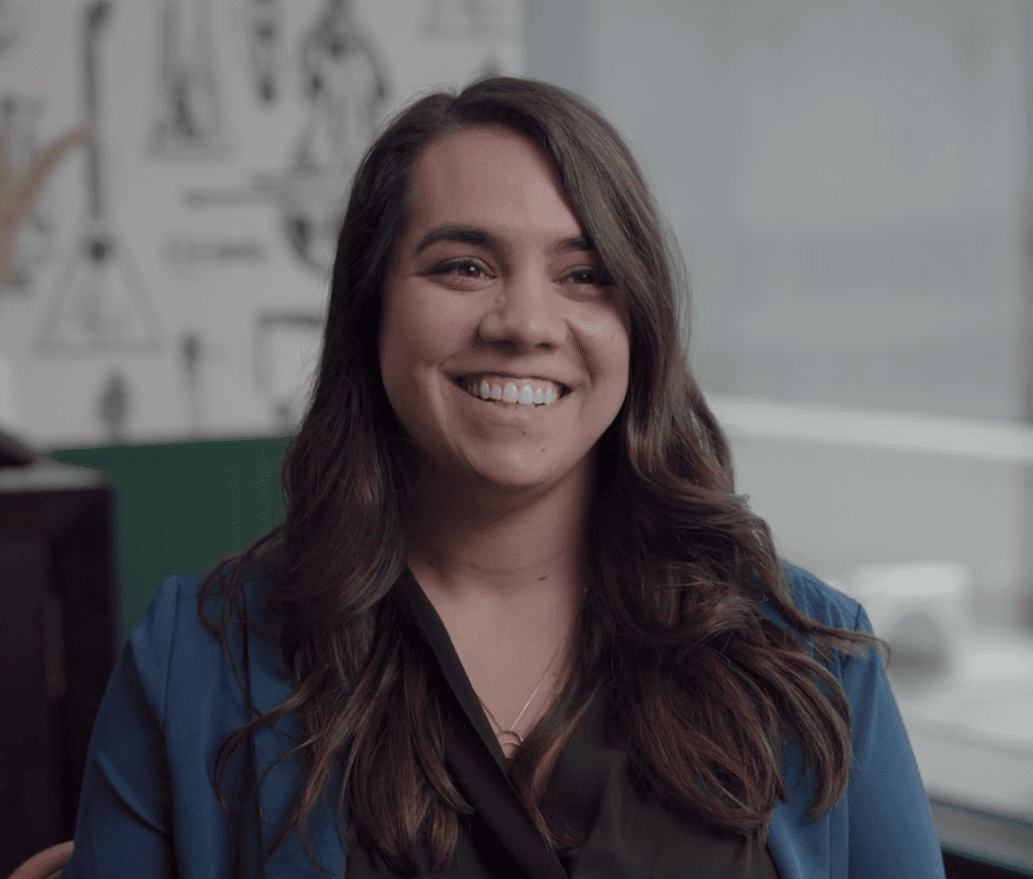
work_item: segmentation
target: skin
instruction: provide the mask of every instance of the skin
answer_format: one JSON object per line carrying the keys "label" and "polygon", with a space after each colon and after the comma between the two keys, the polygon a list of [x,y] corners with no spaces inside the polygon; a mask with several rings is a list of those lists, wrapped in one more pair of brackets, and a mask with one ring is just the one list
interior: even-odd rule
{"label": "skin", "polygon": [[[585,579],[585,528],[595,475],[595,444],[620,410],[628,388],[629,322],[622,294],[610,284],[584,234],[549,158],[528,140],[503,128],[477,127],[448,136],[427,146],[415,168],[408,227],[397,242],[383,291],[384,313],[378,345],[385,391],[401,423],[416,443],[415,523],[409,567],[442,618],[476,691],[503,727],[512,722],[571,633]],[[455,376],[490,371],[556,378],[572,390],[557,404],[515,414],[473,398],[452,382]],[[550,670],[557,686],[543,688],[517,728],[523,735],[546,710],[568,664],[563,650]],[[439,234],[462,227],[465,235]]]}

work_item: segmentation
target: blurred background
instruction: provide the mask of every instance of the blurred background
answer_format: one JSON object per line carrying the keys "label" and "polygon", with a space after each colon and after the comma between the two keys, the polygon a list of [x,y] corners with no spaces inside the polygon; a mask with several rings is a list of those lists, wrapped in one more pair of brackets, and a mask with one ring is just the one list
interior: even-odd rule
{"label": "blurred background", "polygon": [[14,256],[0,291],[0,421],[14,462],[21,444],[45,456],[28,466],[0,468],[0,583],[10,612],[0,634],[0,684],[8,704],[36,706],[8,724],[0,753],[44,747],[64,756],[29,779],[0,767],[0,780],[22,806],[1,820],[33,851],[72,834],[80,754],[113,659],[166,576],[202,569],[269,530],[283,515],[277,469],[311,387],[337,227],[355,164],[383,121],[423,91],[490,72],[525,74],[569,88],[596,104],[632,144],[679,239],[689,271],[694,301],[683,322],[692,366],[733,443],[738,490],[769,523],[782,555],[860,601],[893,651],[889,674],[932,804],[950,876],[1033,875],[1033,383],[1030,245],[1033,0],[294,0],[0,1],[0,128],[15,183],[49,144],[85,120],[94,122],[94,138],[58,162],[18,228]]}

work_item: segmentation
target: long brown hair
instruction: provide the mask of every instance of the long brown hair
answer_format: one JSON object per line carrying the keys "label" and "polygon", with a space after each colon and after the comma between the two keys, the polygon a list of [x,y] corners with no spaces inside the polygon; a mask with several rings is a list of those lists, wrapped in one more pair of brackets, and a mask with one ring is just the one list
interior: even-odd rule
{"label": "long brown hair", "polygon": [[[539,806],[545,779],[536,770],[551,744],[570,735],[595,693],[606,693],[609,731],[624,743],[640,790],[664,807],[705,815],[718,827],[765,841],[776,801],[788,798],[780,763],[784,741],[793,738],[819,777],[808,819],[833,807],[844,794],[851,766],[850,705],[829,666],[835,648],[859,657],[879,639],[863,633],[826,627],[805,616],[793,605],[768,528],[734,492],[729,446],[687,366],[678,320],[689,294],[676,242],[653,201],[637,162],[612,126],[582,100],[558,87],[531,80],[499,77],[476,82],[456,96],[438,93],[422,98],[396,117],[369,150],[358,169],[338,242],[321,362],[309,410],[283,461],[286,521],[252,546],[211,569],[198,601],[202,619],[207,595],[217,589],[223,598],[220,622],[204,622],[225,643],[235,616],[254,626],[243,608],[244,581],[274,543],[285,547],[285,559],[269,587],[266,607],[280,621],[279,646],[292,691],[277,707],[254,717],[225,741],[216,759],[216,790],[228,755],[261,726],[298,711],[308,736],[287,756],[301,756],[303,768],[296,805],[270,844],[274,850],[296,829],[306,850],[305,819],[338,770],[337,810],[348,822],[343,841],[350,852],[357,843],[397,873],[415,874],[422,845],[434,871],[445,868],[458,840],[459,815],[471,811],[444,766],[442,736],[420,658],[399,635],[390,592],[405,566],[409,488],[406,439],[381,383],[378,355],[381,291],[392,247],[405,226],[414,165],[429,142],[467,126],[501,125],[532,140],[553,160],[575,213],[628,304],[631,324],[629,389],[622,409],[598,442],[598,474],[589,527],[590,589],[580,617],[575,667],[559,699],[517,752],[509,776],[549,845],[571,841],[547,825]],[[779,626],[760,609],[765,600],[784,623]]]}

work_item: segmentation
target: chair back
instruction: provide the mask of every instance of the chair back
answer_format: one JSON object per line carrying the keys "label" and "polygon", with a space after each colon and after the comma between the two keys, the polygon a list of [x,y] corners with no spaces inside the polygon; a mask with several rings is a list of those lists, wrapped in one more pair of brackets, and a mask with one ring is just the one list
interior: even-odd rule
{"label": "chair back", "polygon": [[10,874],[9,879],[58,879],[62,870],[70,859],[73,851],[73,841],[69,840],[49,847],[32,856],[18,867]]}

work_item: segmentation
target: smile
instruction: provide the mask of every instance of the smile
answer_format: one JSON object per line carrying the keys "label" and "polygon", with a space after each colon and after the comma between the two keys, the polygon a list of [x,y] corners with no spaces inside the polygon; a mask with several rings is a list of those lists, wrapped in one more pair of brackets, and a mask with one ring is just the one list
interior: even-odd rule
{"label": "smile", "polygon": [[548,382],[534,382],[490,381],[486,379],[468,378],[455,379],[455,384],[479,401],[487,403],[503,409],[536,409],[553,405],[570,392],[566,387]]}

